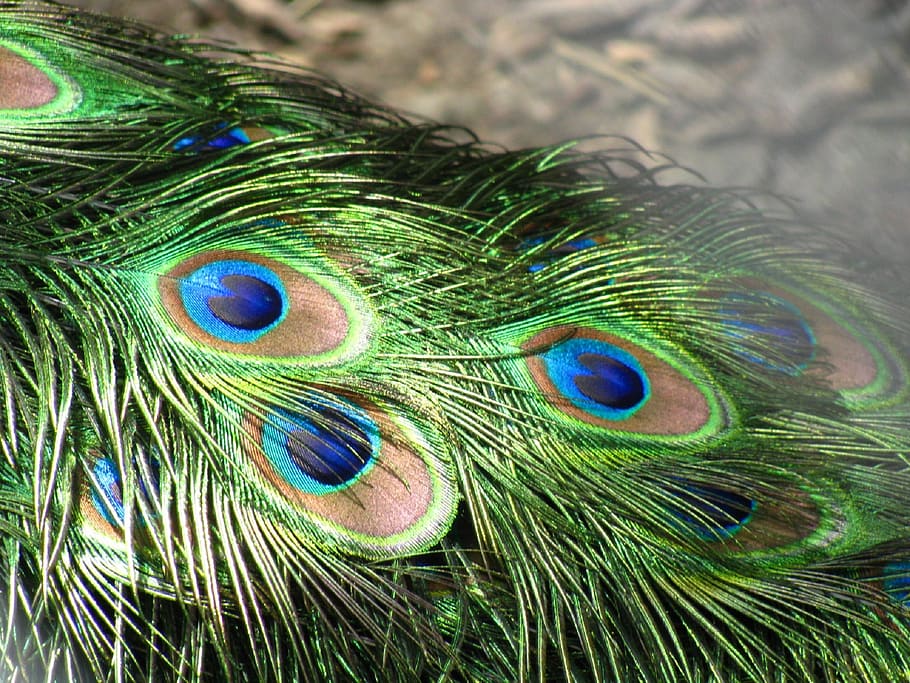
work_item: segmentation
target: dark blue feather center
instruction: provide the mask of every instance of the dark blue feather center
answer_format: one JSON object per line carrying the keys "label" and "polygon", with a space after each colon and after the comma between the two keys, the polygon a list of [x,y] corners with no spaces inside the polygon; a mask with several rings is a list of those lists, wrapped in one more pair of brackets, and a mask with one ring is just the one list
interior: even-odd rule
{"label": "dark blue feather center", "polygon": [[92,504],[101,516],[111,525],[119,527],[123,525],[125,518],[125,513],[122,495],[120,474],[115,462],[108,458],[99,458],[93,466],[92,471],[96,484],[91,490]]}
{"label": "dark blue feather center", "polygon": [[208,298],[207,304],[213,315],[224,323],[241,330],[256,331],[266,328],[273,324],[280,318],[283,311],[283,302],[281,294],[276,288],[264,281],[250,275],[225,275],[220,278],[220,284],[231,293],[226,296],[213,296]]}
{"label": "dark blue feather center", "polygon": [[678,499],[680,505],[670,505],[670,512],[689,530],[697,536],[705,540],[714,541],[731,537],[749,522],[757,506],[756,501],[730,490],[704,485],[684,484],[681,488],[672,490],[671,495]]}
{"label": "dark blue feather center", "polygon": [[306,493],[322,495],[346,488],[355,482],[372,467],[379,453],[380,439],[378,426],[363,412],[353,405],[339,402],[335,405],[309,404],[298,412],[278,408],[269,416],[262,429],[262,448],[278,474],[291,486]]}
{"label": "dark blue feather center", "polygon": [[[225,149],[250,143],[250,139],[245,130],[239,127],[233,127],[220,134],[208,138],[202,135],[196,134],[184,137],[173,144],[173,150],[178,151],[205,151]],[[226,128],[226,124],[217,125],[215,130],[222,130]]]}
{"label": "dark blue feather center", "polygon": [[578,363],[592,373],[590,374],[577,374],[573,380],[579,391],[588,398],[606,407],[621,410],[627,410],[635,407],[644,400],[646,391],[642,376],[639,371],[616,358],[594,353],[583,353],[578,356]]}
{"label": "dark blue feather center", "polygon": [[559,393],[577,408],[602,419],[613,420],[624,420],[629,418],[645,404],[650,396],[650,385],[645,370],[633,355],[620,347],[601,340],[580,337],[566,340],[555,345],[540,356],[546,366],[548,376]]}
{"label": "dark blue feather center", "polygon": [[180,283],[180,294],[185,311],[196,325],[209,334],[223,341],[241,344],[253,343],[276,326],[286,317],[290,304],[281,279],[273,270],[256,262],[237,259],[212,260],[183,277]]}
{"label": "dark blue feather center", "polygon": [[[591,238],[578,238],[558,245],[543,255],[542,260],[529,266],[527,270],[532,273],[538,272],[567,255],[593,247],[597,246],[597,242]],[[539,245],[546,241],[541,237],[528,239],[520,245],[519,249],[523,251]]]}
{"label": "dark blue feather center", "polygon": [[738,354],[753,363],[776,371],[792,375],[799,375],[815,358],[816,340],[811,327],[799,310],[789,302],[766,292],[758,292],[754,294],[733,294],[722,297],[720,313],[728,318],[724,323],[728,336],[744,341]]}
{"label": "dark blue feather center", "polygon": [[[113,459],[105,457],[100,457],[94,463],[92,471],[95,481],[91,489],[91,503],[105,521],[116,527],[123,527],[126,515],[122,492],[122,481],[119,468]],[[157,494],[160,474],[160,465],[157,459],[152,458],[149,463],[149,471],[152,481],[148,482],[142,475],[138,474],[139,493],[148,500]],[[146,522],[144,518],[140,516],[137,520],[138,526],[144,526]]]}
{"label": "dark blue feather center", "polygon": [[371,453],[371,443],[364,431],[351,419],[336,411],[324,408],[318,423],[311,423],[308,428],[295,430],[287,435],[286,446],[289,455],[295,464],[301,471],[321,484],[331,486],[347,483],[356,478],[370,461]]}

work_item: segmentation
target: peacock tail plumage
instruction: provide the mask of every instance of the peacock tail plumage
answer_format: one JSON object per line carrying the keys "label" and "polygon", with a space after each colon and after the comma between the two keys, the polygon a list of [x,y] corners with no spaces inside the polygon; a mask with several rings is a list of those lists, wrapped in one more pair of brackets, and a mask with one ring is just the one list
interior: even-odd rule
{"label": "peacock tail plumage", "polygon": [[0,568],[2,679],[16,681],[564,681],[724,683],[898,681],[910,677],[908,309],[871,268],[856,269],[856,248],[774,212],[762,213],[746,193],[660,183],[660,174],[635,163],[627,149],[581,152],[573,144],[512,152],[484,146],[457,130],[405,119],[314,75],[229,47],[162,35],[148,28],[52,4],[0,1]]}

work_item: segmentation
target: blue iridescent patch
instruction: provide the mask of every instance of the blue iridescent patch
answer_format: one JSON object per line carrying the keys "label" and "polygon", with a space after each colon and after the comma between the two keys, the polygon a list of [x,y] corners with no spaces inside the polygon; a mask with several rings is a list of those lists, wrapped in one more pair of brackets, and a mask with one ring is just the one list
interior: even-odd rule
{"label": "blue iridescent patch", "polygon": [[191,319],[204,331],[221,340],[236,343],[249,343],[255,341],[279,324],[287,314],[288,298],[279,276],[267,267],[253,262],[240,260],[223,260],[207,263],[183,278],[180,283],[180,295],[184,308]]}
{"label": "blue iridescent patch", "polygon": [[[172,147],[176,151],[208,151],[225,149],[250,143],[250,138],[242,127],[233,127],[213,137],[209,137],[198,134],[184,137],[175,142]],[[227,128],[225,124],[216,125],[216,130]]]}
{"label": "blue iridescent patch", "polygon": [[795,306],[781,298],[766,292],[758,292],[751,294],[729,294],[721,297],[719,313],[728,319],[721,323],[728,336],[745,342],[737,354],[748,361],[774,371],[796,376],[802,373],[814,359],[817,346],[815,336],[808,322]]}
{"label": "blue iridescent patch", "polygon": [[122,527],[125,520],[125,511],[122,496],[122,483],[120,473],[115,462],[108,458],[98,458],[93,465],[92,473],[97,484],[91,487],[91,500],[94,507],[106,522],[116,527]]}
{"label": "blue iridescent patch", "polygon": [[[101,457],[96,459],[92,468],[92,474],[95,480],[90,491],[91,501],[93,506],[105,521],[115,527],[122,527],[125,521],[125,509],[122,492],[122,481],[119,469],[113,458]],[[144,477],[138,477],[139,493],[147,499],[157,495],[157,489],[160,466],[157,460],[153,459],[150,463],[149,469],[153,482],[146,482]],[[145,520],[141,516],[136,521],[139,526],[145,525]]]}
{"label": "blue iridescent patch", "polygon": [[710,486],[685,483],[668,492],[679,501],[679,506],[670,505],[669,510],[684,528],[699,538],[706,541],[717,541],[732,537],[750,522],[757,507],[756,501],[733,491]]}
{"label": "blue iridescent patch", "polygon": [[380,430],[373,420],[353,405],[339,403],[331,406],[308,404],[309,411],[299,412],[276,408],[267,418],[262,429],[262,449],[277,472],[289,485],[303,492],[318,495],[335,492],[351,486],[373,466],[380,449]]}
{"label": "blue iridescent patch", "polygon": [[910,562],[905,561],[903,562],[894,562],[887,564],[884,568],[884,572],[883,589],[893,601],[901,605],[906,608],[910,608]]}
{"label": "blue iridescent patch", "polygon": [[556,344],[540,356],[545,364],[548,376],[558,391],[576,407],[597,417],[609,420],[625,420],[639,410],[647,401],[650,395],[650,383],[642,366],[633,355],[621,348],[603,341],[585,338],[573,338]]}

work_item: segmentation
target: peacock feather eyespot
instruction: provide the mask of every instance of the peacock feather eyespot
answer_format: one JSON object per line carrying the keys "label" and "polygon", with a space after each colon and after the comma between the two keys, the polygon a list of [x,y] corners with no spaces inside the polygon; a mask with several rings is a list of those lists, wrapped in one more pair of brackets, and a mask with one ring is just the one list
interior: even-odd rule
{"label": "peacock feather eyespot", "polygon": [[810,488],[805,483],[783,477],[771,485],[756,486],[734,481],[715,483],[689,480],[674,476],[659,487],[666,494],[662,499],[662,506],[666,511],[670,535],[677,539],[690,539],[710,544],[716,551],[754,557],[760,563],[771,553],[780,560],[789,557],[798,560],[810,551],[824,553],[839,544],[848,545],[862,534],[862,513],[858,512],[852,497],[832,482],[818,482],[818,488]]}
{"label": "peacock feather eyespot", "polygon": [[195,254],[172,265],[158,280],[159,297],[168,318],[186,337],[209,348],[238,355],[287,360],[302,364],[328,365],[348,360],[366,348],[371,317],[363,299],[343,277],[320,267],[307,271],[251,251],[213,250]]}
{"label": "peacock feather eyespot", "polygon": [[455,514],[457,501],[450,458],[442,438],[430,424],[418,423],[363,399],[342,396],[316,400],[302,399],[292,408],[274,406],[266,412],[244,411],[242,450],[249,462],[274,492],[270,505],[290,527],[302,527],[320,542],[348,553],[383,558],[430,547],[448,531]]}
{"label": "peacock feather eyespot", "polygon": [[[733,295],[733,299],[720,297],[717,308],[731,315],[724,328],[729,336],[739,335],[744,342],[741,355],[766,367],[794,375],[805,375],[823,379],[851,405],[869,407],[894,403],[905,397],[908,385],[907,363],[900,351],[892,347],[876,324],[851,308],[859,306],[846,291],[839,302],[806,287],[795,284],[775,284],[755,278],[746,278],[737,284],[754,291],[753,295]],[[753,303],[764,309],[762,322],[749,329],[747,319],[758,320],[758,310]]]}
{"label": "peacock feather eyespot", "polygon": [[813,330],[798,308],[786,300],[767,292],[724,294],[718,301],[718,313],[725,319],[721,324],[727,335],[733,339],[741,342],[738,355],[750,362],[773,371],[796,376],[805,371],[816,357],[816,340]]}
{"label": "peacock feather eyespot", "polygon": [[9,110],[0,114],[0,120],[15,111],[17,116],[41,115],[61,108],[65,109],[75,106],[73,102],[68,103],[63,102],[66,92],[75,97],[67,79],[50,66],[39,53],[12,42],[7,42],[0,36],[0,111]]}
{"label": "peacock feather eyespot", "polygon": [[520,345],[526,353],[525,363],[543,398],[556,410],[580,421],[613,430],[657,436],[702,436],[716,431],[726,424],[729,418],[719,395],[715,393],[694,362],[668,355],[659,345],[649,345],[643,337],[635,340],[589,327],[554,326],[540,331]]}
{"label": "peacock feather eyespot", "polygon": [[[526,267],[529,273],[537,273],[559,260],[571,254],[594,247],[606,241],[603,236],[583,236],[553,245],[546,251],[539,255],[541,260],[535,262]],[[524,238],[515,248],[518,253],[529,251],[547,243],[547,238],[540,236]]]}

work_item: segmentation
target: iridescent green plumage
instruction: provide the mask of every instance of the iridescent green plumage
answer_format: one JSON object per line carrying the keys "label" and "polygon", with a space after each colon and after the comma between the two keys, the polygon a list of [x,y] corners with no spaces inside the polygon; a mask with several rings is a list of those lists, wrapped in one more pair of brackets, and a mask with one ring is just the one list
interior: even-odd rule
{"label": "iridescent green plumage", "polygon": [[55,5],[0,3],[0,314],[2,567],[4,676],[17,680],[316,680],[827,681],[898,680],[910,670],[910,566],[906,309],[874,291],[874,281],[849,269],[850,251],[816,232],[762,215],[736,194],[664,185],[617,154],[584,154],[565,147],[507,152],[454,142],[446,128],[408,122],[307,73],[270,70],[241,52],[213,58],[214,49]]}

